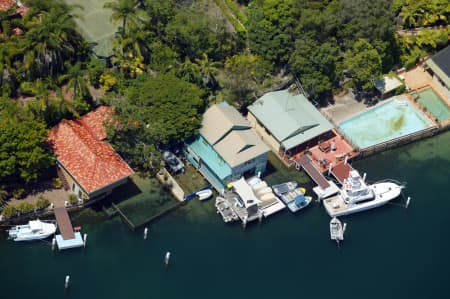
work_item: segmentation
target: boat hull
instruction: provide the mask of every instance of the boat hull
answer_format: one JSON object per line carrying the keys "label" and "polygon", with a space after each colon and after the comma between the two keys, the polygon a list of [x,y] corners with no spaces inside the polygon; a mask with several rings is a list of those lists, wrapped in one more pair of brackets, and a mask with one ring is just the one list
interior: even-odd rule
{"label": "boat hull", "polygon": [[374,191],[375,196],[372,200],[360,203],[352,204],[348,204],[344,201],[340,195],[333,197],[327,199],[323,201],[324,206],[328,214],[333,217],[343,216],[371,209],[382,206],[399,196],[403,187],[391,182],[384,182],[368,186]]}

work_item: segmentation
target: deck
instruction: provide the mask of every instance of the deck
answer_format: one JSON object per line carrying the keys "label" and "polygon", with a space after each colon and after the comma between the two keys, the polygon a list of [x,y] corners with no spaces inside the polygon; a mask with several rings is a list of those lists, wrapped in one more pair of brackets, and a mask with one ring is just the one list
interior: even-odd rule
{"label": "deck", "polygon": [[67,210],[63,207],[59,208],[55,208],[54,211],[59,230],[63,240],[65,240],[74,239],[75,237],[74,231]]}
{"label": "deck", "polygon": [[343,162],[338,164],[332,168],[331,173],[338,181],[341,184],[343,184],[343,181],[349,177],[349,174],[352,169],[353,169],[351,165],[349,163],[345,163]]}
{"label": "deck", "polygon": [[312,162],[308,156],[304,155],[297,159],[293,159],[294,163],[295,163],[297,168],[298,168],[302,167],[305,171],[317,185],[318,185],[323,189],[327,189],[330,185],[329,183],[323,175],[312,163]]}

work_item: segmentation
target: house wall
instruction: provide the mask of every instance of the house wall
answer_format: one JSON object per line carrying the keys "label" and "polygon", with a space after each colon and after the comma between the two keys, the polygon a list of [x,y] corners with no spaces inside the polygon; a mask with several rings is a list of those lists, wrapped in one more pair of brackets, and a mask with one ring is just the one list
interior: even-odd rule
{"label": "house wall", "polygon": [[435,74],[433,74],[433,82],[435,82],[438,86],[442,87],[441,88],[444,92],[448,99],[450,99],[450,86],[446,86],[442,80]]}
{"label": "house wall", "polygon": [[275,138],[256,118],[253,114],[249,111],[247,115],[247,119],[250,123],[252,127],[258,134],[266,144],[270,146],[272,150],[276,153],[280,153],[280,144]]}
{"label": "house wall", "polygon": [[245,173],[248,174],[257,175],[259,171],[262,175],[265,172],[267,163],[267,153],[265,153],[253,159],[239,165],[233,168],[231,177],[223,179],[227,182],[227,183],[234,180],[238,179],[244,175]]}
{"label": "house wall", "polygon": [[67,182],[69,186],[70,191],[75,194],[84,201],[90,200],[99,197],[104,197],[112,193],[113,189],[119,186],[125,184],[128,180],[128,176],[115,182],[100,189],[94,191],[88,194],[81,186],[61,164],[57,164]]}

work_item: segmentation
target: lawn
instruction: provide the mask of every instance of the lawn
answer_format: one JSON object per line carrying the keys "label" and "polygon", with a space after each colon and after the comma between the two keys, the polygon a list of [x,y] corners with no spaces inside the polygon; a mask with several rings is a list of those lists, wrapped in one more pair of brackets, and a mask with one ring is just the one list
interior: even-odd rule
{"label": "lawn", "polygon": [[186,196],[192,193],[201,189],[209,184],[203,177],[192,165],[189,164],[185,165],[185,170],[186,170],[184,174],[178,174],[174,176],[175,179],[179,185],[184,191]]}

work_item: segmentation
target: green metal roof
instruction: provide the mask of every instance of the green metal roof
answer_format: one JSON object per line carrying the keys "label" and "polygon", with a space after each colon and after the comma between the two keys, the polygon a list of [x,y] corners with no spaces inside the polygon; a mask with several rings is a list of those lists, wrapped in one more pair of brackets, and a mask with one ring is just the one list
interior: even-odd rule
{"label": "green metal roof", "polygon": [[332,129],[333,125],[308,101],[304,95],[300,94],[293,94],[287,90],[270,92],[264,95],[247,108],[258,120],[278,141],[286,150],[294,147],[326,132]]}

